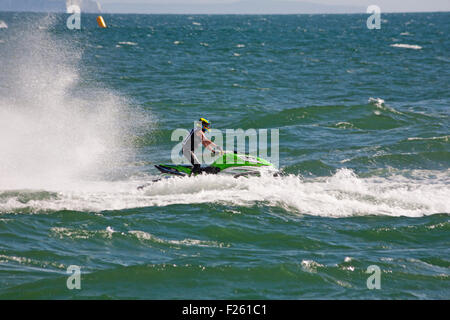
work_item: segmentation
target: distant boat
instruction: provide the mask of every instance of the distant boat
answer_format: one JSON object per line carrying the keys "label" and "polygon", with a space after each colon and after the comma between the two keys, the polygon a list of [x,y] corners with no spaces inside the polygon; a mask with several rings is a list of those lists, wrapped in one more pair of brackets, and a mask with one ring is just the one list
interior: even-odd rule
{"label": "distant boat", "polygon": [[0,20],[0,29],[4,29],[8,28],[8,26],[5,21]]}

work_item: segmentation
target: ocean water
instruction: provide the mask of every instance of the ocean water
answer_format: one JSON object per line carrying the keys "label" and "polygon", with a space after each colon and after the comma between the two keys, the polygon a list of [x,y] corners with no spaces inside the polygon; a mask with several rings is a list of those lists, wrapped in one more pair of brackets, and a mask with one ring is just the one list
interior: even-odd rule
{"label": "ocean water", "polygon": [[[98,29],[93,15],[82,15],[82,30],[67,30],[66,15],[0,13],[0,113],[0,299],[446,299],[450,298],[450,147],[449,142],[450,72],[450,13],[382,14],[381,30],[367,30],[366,15],[292,15],[268,16],[200,15],[104,15],[108,29]],[[282,177],[238,178],[209,176],[161,181],[141,191],[135,188],[158,176],[153,164],[170,162],[172,130],[179,128],[189,129],[201,115],[211,120],[214,128],[279,129],[279,157]],[[81,290],[67,289],[68,269],[72,264],[81,267]],[[380,289],[368,289],[368,267],[374,265],[380,268]]]}

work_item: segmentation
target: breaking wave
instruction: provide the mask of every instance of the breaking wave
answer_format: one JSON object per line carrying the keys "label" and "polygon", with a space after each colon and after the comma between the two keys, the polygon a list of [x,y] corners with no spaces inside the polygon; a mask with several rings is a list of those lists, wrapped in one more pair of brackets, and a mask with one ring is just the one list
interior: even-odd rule
{"label": "breaking wave", "polygon": [[294,175],[279,177],[268,176],[236,179],[228,176],[210,175],[187,178],[173,178],[157,182],[140,191],[135,188],[144,181],[98,182],[89,184],[66,186],[66,189],[53,192],[18,192],[0,193],[0,212],[37,213],[65,210],[98,212],[102,211],[157,206],[168,206],[178,204],[192,204],[213,203],[236,206],[251,206],[261,204],[271,207],[280,207],[293,214],[303,214],[330,217],[342,217],[376,215],[419,217],[434,214],[450,213],[449,187],[447,183],[450,172],[417,171],[407,178],[403,175],[393,175],[389,177],[358,177],[352,170],[340,169],[332,177],[304,178]]}

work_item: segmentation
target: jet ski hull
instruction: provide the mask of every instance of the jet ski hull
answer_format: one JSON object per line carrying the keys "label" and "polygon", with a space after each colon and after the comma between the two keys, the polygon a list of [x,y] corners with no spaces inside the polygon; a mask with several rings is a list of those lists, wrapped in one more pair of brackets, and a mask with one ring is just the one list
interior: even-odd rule
{"label": "jet ski hull", "polygon": [[[201,166],[200,171],[192,174],[193,166],[189,165],[161,164],[154,167],[162,173],[160,178],[153,180],[153,182],[161,181],[164,178],[175,176],[182,177],[201,174],[208,174],[229,175],[236,178],[254,176],[260,176],[264,172],[278,176],[279,172],[274,165],[265,160],[258,157],[254,157],[249,155],[238,154],[237,152],[224,152],[210,166]],[[141,190],[144,186],[139,187]]]}

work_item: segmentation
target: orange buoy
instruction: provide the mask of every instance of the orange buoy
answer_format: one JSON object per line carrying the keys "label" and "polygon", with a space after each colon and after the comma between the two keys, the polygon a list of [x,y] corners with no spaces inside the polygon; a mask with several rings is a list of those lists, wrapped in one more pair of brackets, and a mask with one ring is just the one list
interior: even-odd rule
{"label": "orange buoy", "polygon": [[97,18],[97,22],[100,28],[107,28],[106,24],[102,16],[98,16]]}

